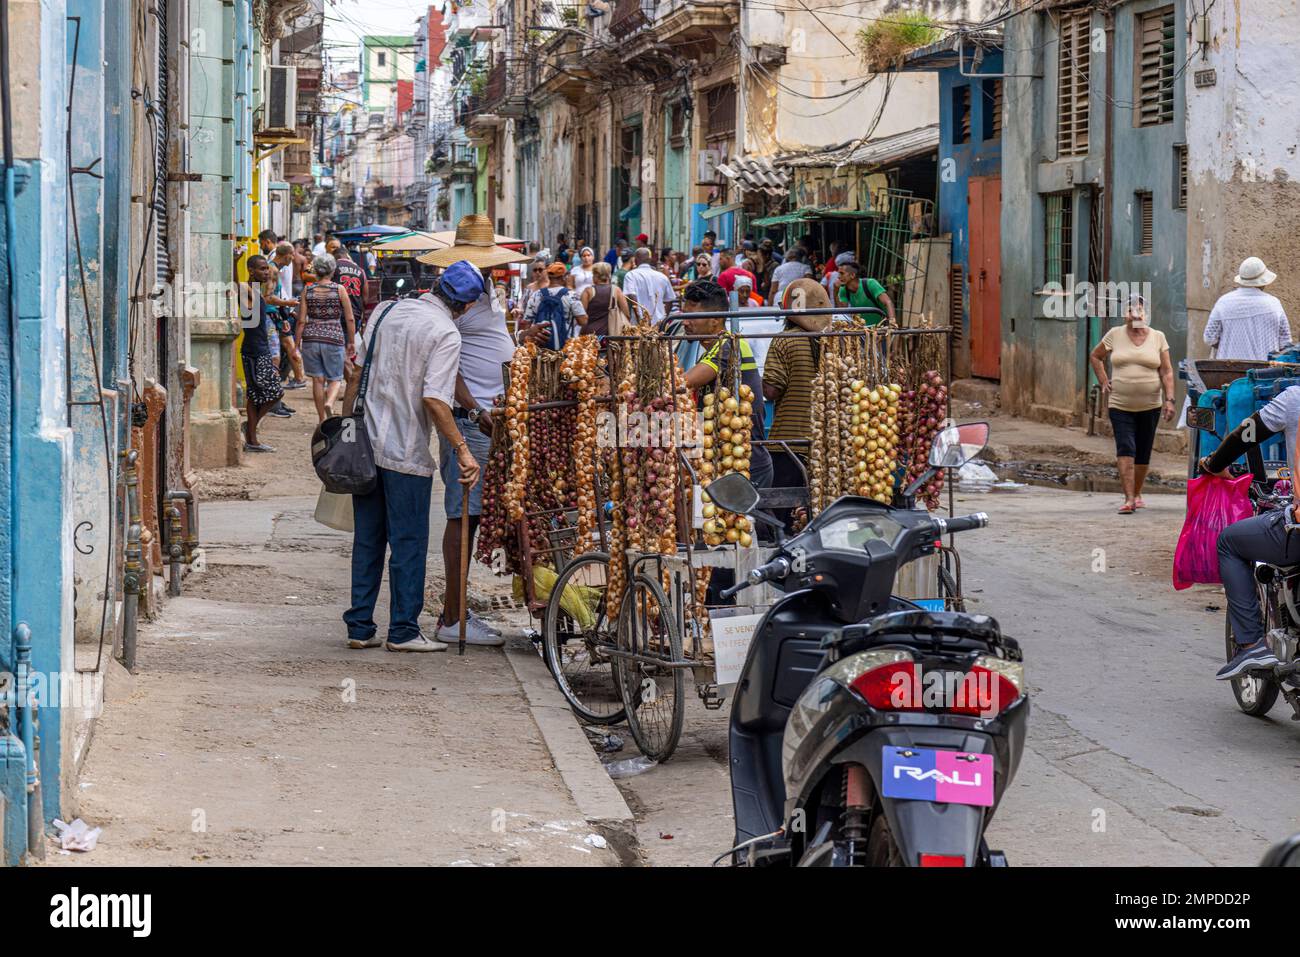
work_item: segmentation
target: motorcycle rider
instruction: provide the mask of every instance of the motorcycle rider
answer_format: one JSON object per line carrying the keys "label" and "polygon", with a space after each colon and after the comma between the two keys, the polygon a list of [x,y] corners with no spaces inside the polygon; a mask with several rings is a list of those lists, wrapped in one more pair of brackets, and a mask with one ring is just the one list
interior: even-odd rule
{"label": "motorcycle rider", "polygon": [[[1219,568],[1238,652],[1215,676],[1220,680],[1230,679],[1248,671],[1269,669],[1280,662],[1266,641],[1254,572],[1255,562],[1283,565],[1300,564],[1300,535],[1291,535],[1287,525],[1300,522],[1300,484],[1292,480],[1292,501],[1285,509],[1275,510],[1233,523],[1221,532],[1218,541]],[[1214,453],[1201,459],[1199,465],[1203,472],[1226,478],[1228,466],[1242,455],[1248,445],[1261,444],[1280,433],[1284,433],[1291,475],[1295,476],[1297,425],[1300,421],[1300,386],[1292,386],[1283,391],[1229,434]]]}

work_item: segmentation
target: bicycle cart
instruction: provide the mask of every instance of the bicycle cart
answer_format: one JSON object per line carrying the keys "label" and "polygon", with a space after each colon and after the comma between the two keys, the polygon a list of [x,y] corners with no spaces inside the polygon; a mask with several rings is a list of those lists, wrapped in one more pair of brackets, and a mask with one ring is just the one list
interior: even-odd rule
{"label": "bicycle cart", "polygon": [[[728,660],[725,682],[712,632],[730,618],[738,619],[732,630],[742,633],[777,597],[766,585],[747,590],[744,606],[707,603],[708,579],[723,568],[740,580],[769,557],[773,548],[744,528],[724,543],[702,523],[695,507],[710,479],[694,449],[672,447],[673,468],[661,462],[655,470],[670,477],[660,507],[656,532],[629,543],[629,517],[647,518],[641,499],[624,501],[623,454],[636,443],[628,439],[623,418],[627,398],[618,385],[640,367],[623,361],[624,350],[638,349],[665,369],[659,390],[639,388],[639,395],[660,395],[658,408],[686,409],[673,350],[702,336],[633,329],[628,334],[608,337],[611,394],[604,399],[615,420],[613,449],[596,458],[595,483],[599,489],[599,534],[578,535],[563,509],[546,516],[528,512],[533,535],[520,522],[521,573],[529,609],[540,618],[542,655],[575,715],[587,724],[610,725],[625,721],[644,755],[659,762],[670,759],[681,737],[685,716],[687,672],[706,708],[720,708],[739,665]],[[946,328],[863,330],[838,328],[820,332],[752,332],[747,338],[807,337],[845,344],[822,347],[840,356],[888,356],[888,337],[949,333]],[[760,508],[818,510],[809,493],[822,484],[807,472],[817,455],[795,456],[789,445],[804,443],[765,443],[785,451],[805,472],[802,487],[763,489]],[[924,590],[948,607],[960,607],[960,567],[955,553],[945,554],[924,572],[930,579]],[[555,570],[540,590],[534,580],[538,561]],[[538,517],[546,518],[546,545],[536,549]],[[726,370],[736,396],[741,394],[738,367]],[[804,312],[836,315],[865,311],[842,307]],[[735,326],[720,335],[731,338],[733,356],[740,333]],[[789,310],[760,310],[755,315],[779,318]],[[629,461],[644,469],[644,453],[635,451]],[[865,360],[881,375],[882,364],[873,358]],[[821,487],[822,497],[846,493]],[[668,350],[665,359],[656,358],[661,347]]]}

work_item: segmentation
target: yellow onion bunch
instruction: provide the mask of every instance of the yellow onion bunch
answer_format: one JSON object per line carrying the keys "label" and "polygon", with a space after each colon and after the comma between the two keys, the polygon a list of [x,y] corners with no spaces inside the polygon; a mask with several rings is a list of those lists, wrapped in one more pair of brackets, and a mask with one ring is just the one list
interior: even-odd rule
{"label": "yellow onion bunch", "polygon": [[599,345],[595,336],[581,336],[568,339],[563,348],[564,357],[561,364],[561,372],[578,398],[572,456],[573,470],[576,482],[577,534],[579,543],[589,542],[597,524],[596,513],[597,504],[596,477],[597,415],[596,401],[599,360]]}
{"label": "yellow onion bunch", "polygon": [[524,499],[529,467],[529,439],[528,435],[529,413],[529,383],[533,359],[537,353],[537,346],[531,342],[516,349],[510,364],[510,378],[505,407],[505,424],[510,444],[510,475],[503,491],[504,506],[508,519],[514,523],[524,518]]}
{"label": "yellow onion bunch", "polygon": [[[749,478],[750,474],[753,391],[748,385],[741,384],[738,396],[733,396],[727,387],[721,387],[704,395],[702,438],[705,459],[700,465],[700,478],[706,484],[729,473],[737,472]],[[704,493],[702,509],[704,542],[711,547],[727,542],[746,547],[752,545],[752,527],[748,518],[719,508]]]}
{"label": "yellow onion bunch", "polygon": [[898,383],[873,386],[858,378],[850,383],[851,406],[853,410],[850,427],[855,473],[855,493],[887,505],[892,501],[894,475],[898,465],[897,454],[900,433],[899,407],[902,388]]}

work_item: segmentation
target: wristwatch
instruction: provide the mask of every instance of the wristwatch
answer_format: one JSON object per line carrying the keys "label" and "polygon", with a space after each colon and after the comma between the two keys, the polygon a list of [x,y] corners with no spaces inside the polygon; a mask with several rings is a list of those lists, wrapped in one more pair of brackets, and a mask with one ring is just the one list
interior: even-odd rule
{"label": "wristwatch", "polygon": [[476,407],[468,411],[467,416],[468,421],[474,424],[478,424],[478,423],[483,411],[480,407]]}

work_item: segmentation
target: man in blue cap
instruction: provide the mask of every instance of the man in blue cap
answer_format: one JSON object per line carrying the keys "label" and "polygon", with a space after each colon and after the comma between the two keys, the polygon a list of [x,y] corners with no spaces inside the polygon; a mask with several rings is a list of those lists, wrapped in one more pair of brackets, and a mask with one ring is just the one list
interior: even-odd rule
{"label": "man in blue cap", "polygon": [[[371,494],[354,498],[351,606],[344,616],[350,649],[383,646],[390,651],[430,652],[447,650],[446,643],[424,636],[417,621],[424,607],[432,477],[436,466],[430,445],[433,428],[450,445],[458,463],[460,484],[473,487],[481,469],[451,414],[462,341],[455,322],[486,288],[480,271],[466,262],[456,262],[444,271],[431,291],[415,299],[401,299],[378,306],[364,333],[364,361],[371,364],[365,404],[365,425],[378,468],[379,482]],[[388,548],[391,603],[387,639],[380,639],[373,616]],[[350,377],[344,408],[350,412],[359,380],[355,371]]]}

